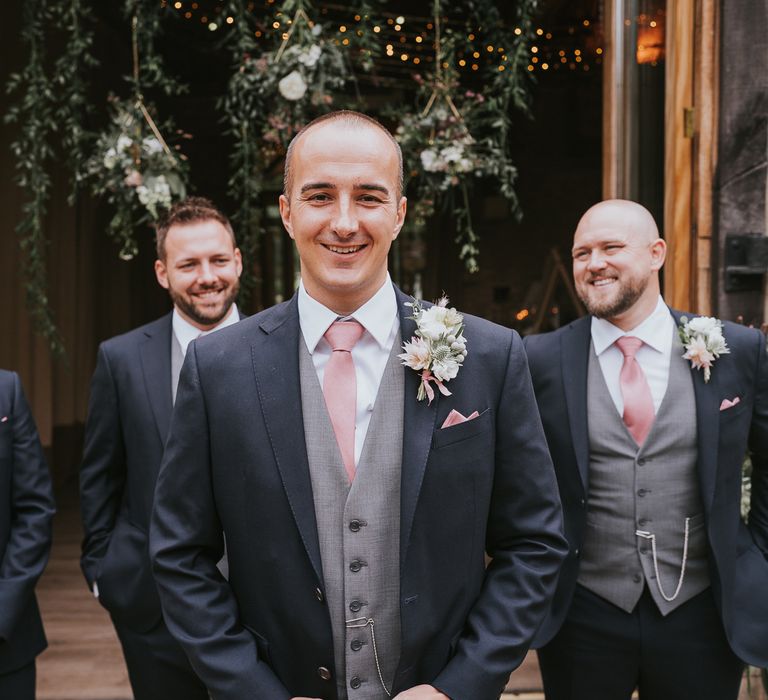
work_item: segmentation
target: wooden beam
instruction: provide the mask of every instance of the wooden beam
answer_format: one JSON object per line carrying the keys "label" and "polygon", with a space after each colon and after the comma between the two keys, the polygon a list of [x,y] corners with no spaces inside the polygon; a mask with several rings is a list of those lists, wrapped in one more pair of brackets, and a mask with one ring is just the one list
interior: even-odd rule
{"label": "wooden beam", "polygon": [[692,134],[687,135],[685,127],[686,111],[693,108],[693,36],[695,9],[695,0],[678,0],[668,5],[666,47],[665,130],[665,153],[664,234],[668,247],[668,255],[664,270],[664,292],[666,301],[675,308],[690,309],[693,303],[693,282],[694,256],[697,252],[692,244],[693,240],[691,208],[692,194]]}

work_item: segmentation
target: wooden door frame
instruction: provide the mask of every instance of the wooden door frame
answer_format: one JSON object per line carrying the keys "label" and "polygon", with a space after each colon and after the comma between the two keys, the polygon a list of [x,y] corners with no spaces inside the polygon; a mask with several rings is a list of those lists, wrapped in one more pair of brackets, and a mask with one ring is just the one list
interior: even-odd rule
{"label": "wooden door frame", "polygon": [[[713,188],[717,147],[719,64],[719,3],[708,0],[677,0],[668,3],[666,28],[665,95],[664,220],[660,224],[669,250],[663,273],[666,300],[671,306],[705,314],[712,314]],[[603,93],[603,199],[625,196],[623,182],[624,162],[623,133],[625,101],[624,90],[624,0],[604,0],[605,51]]]}

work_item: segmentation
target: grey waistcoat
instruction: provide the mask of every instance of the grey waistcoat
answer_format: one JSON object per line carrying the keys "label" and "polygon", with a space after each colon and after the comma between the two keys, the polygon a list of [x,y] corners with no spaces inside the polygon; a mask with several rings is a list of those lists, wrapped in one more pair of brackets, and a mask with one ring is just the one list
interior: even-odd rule
{"label": "grey waistcoat", "polygon": [[[681,357],[684,351],[675,332],[671,354],[668,387],[645,443],[639,448],[629,433],[611,398],[594,348],[590,349],[588,376],[588,426],[590,450],[587,526],[581,556],[579,583],[627,612],[634,609],[646,584],[661,613],[665,615],[709,586],[706,533],[696,468],[697,456],[696,406],[689,363]],[[636,530],[655,534],[658,565],[663,591],[669,598],[675,593],[681,570],[686,518],[690,518],[687,560],[683,583],[678,596],[669,603],[660,593],[654,569],[651,540],[638,536]]]}
{"label": "grey waistcoat", "polygon": [[300,374],[305,435],[322,563],[326,597],[333,631],[336,680],[340,700],[383,700],[387,697],[379,679],[373,641],[374,634],[382,676],[390,692],[400,655],[400,570],[399,566],[400,504],[400,486],[403,426],[404,383],[403,370],[397,358],[399,343],[395,343],[384,371],[353,484],[349,484],[313,363],[304,341],[299,338]]}

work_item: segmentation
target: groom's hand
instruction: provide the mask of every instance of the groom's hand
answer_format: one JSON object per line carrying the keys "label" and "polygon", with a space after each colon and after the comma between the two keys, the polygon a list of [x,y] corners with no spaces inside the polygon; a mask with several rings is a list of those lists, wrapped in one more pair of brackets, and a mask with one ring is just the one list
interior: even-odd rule
{"label": "groom's hand", "polygon": [[402,692],[393,698],[393,700],[450,700],[450,698],[430,685],[419,685]]}

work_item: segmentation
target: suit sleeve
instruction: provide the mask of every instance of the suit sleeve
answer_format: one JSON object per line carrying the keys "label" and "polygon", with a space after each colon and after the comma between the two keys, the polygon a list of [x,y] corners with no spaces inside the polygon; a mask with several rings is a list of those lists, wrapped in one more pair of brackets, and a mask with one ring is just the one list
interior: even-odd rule
{"label": "suit sleeve", "polygon": [[240,624],[237,603],[230,587],[216,566],[223,553],[223,534],[212,491],[209,421],[198,371],[195,343],[191,343],[181,374],[168,440],[156,488],[150,532],[150,552],[165,619],[172,634],[182,645],[193,667],[213,697],[219,700],[237,700],[253,697],[288,700],[291,696],[267,665],[259,659],[254,636]]}
{"label": "suit sleeve", "polygon": [[82,546],[81,567],[90,587],[98,577],[101,561],[106,553],[119,511],[126,478],[126,458],[122,432],[117,389],[106,349],[103,344],[99,349],[96,368],[92,379],[88,415],[86,423],[84,453],[80,471],[80,498],[84,537]]}
{"label": "suit sleeve", "polygon": [[35,584],[42,573],[48,560],[51,543],[51,524],[55,509],[50,476],[31,412],[24,396],[18,376],[14,374],[12,392],[12,412],[8,419],[12,421],[11,526],[10,534],[0,566],[0,639],[7,640],[12,633],[19,617],[23,612],[33,594]]}
{"label": "suit sleeve", "polygon": [[497,410],[494,483],[488,518],[486,549],[492,560],[488,567],[482,591],[468,617],[454,657],[432,684],[454,700],[475,700],[479,698],[496,698],[501,694],[511,671],[523,661],[554,593],[560,566],[567,552],[558,487],[534,396],[522,342],[514,332]]}
{"label": "suit sleeve", "polygon": [[749,517],[749,526],[755,540],[766,557],[768,557],[768,356],[766,352],[766,339],[764,334],[760,333],[758,349],[755,404],[751,423],[749,441],[752,465],[751,502]]}

